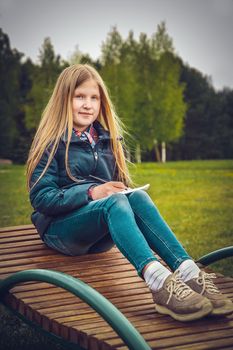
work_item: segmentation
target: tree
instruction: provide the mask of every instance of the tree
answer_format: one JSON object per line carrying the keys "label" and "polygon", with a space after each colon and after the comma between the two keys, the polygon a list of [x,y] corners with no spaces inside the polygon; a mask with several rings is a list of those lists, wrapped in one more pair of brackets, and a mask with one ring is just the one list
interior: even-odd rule
{"label": "tree", "polygon": [[137,141],[136,146],[136,152],[140,154],[141,144],[143,149],[150,149],[155,148],[156,156],[158,162],[161,158],[158,145],[162,144],[164,150],[162,160],[166,160],[165,146],[165,142],[170,142],[179,138],[182,134],[184,120],[186,108],[183,97],[184,85],[180,83],[180,67],[175,57],[172,40],[166,32],[166,27],[164,21],[158,27],[156,32],[150,40],[143,32],[139,38],[139,42],[135,44],[130,37],[134,49],[132,53],[131,60],[132,71],[135,77],[135,82],[133,90],[134,97],[133,124],[132,122],[135,137]]}
{"label": "tree", "polygon": [[153,118],[150,119],[149,129],[154,135],[154,139],[151,138],[151,149],[153,140],[158,160],[157,142],[162,144],[162,161],[166,162],[166,144],[177,140],[180,138],[183,132],[184,120],[187,107],[184,101],[183,93],[185,85],[180,83],[180,67],[172,53],[167,52],[162,55],[157,63],[155,75],[152,101],[153,111]]}
{"label": "tree", "polygon": [[141,162],[141,155],[140,140],[139,140],[136,126],[137,122],[137,116],[135,112],[136,108],[135,108],[137,101],[137,91],[138,83],[136,74],[137,70],[136,65],[138,49],[138,44],[134,38],[133,32],[130,31],[127,39],[123,43],[120,56],[121,62],[118,67],[119,75],[121,78],[121,83],[119,87],[119,99],[120,103],[117,107],[120,116],[127,128],[127,132],[125,136],[126,143],[129,151],[128,158],[131,159],[131,156],[134,155],[137,162]]}
{"label": "tree", "polygon": [[216,125],[216,128],[217,134],[222,152],[221,153],[222,158],[225,158],[232,159],[233,151],[233,90],[225,88],[220,93],[219,91],[218,96],[222,99],[224,104],[223,105],[222,114],[218,113],[218,125]]}
{"label": "tree", "polygon": [[[175,58],[173,42],[167,33],[165,22],[162,22],[157,28],[156,34],[152,35],[151,44],[151,55],[157,63],[153,72],[154,78],[152,89],[153,116],[150,120],[149,126],[151,133],[154,133],[154,138],[152,135],[149,148],[152,149],[152,141],[155,148],[156,157],[159,162],[161,158],[164,163],[166,160],[166,143],[179,139],[182,135],[185,113],[187,108],[183,98],[184,84],[180,84],[180,67],[179,63]],[[160,142],[162,145],[162,157],[160,156],[158,146]]]}
{"label": "tree", "polygon": [[174,54],[174,49],[173,42],[172,38],[168,35],[165,21],[162,21],[157,27],[157,31],[152,35],[151,42],[151,47],[152,57],[156,59],[158,59],[164,54],[169,52]]}
{"label": "tree", "polygon": [[102,43],[101,50],[101,61],[103,65],[114,64],[118,64],[120,63],[121,49],[123,44],[123,40],[119,32],[118,31],[116,26],[113,26],[112,30],[108,33],[106,41]]}
{"label": "tree", "polygon": [[[155,146],[155,140],[158,142],[169,142],[178,139],[182,133],[183,121],[186,109],[183,99],[183,91],[184,87],[180,82],[180,73],[179,66],[172,53],[174,51],[172,41],[166,32],[165,22],[158,26],[158,31],[149,39],[146,34],[140,33],[139,42],[134,41],[133,32],[130,32],[126,41],[123,41],[115,26],[108,35],[106,41],[102,46],[102,62],[103,66],[101,72],[111,92],[113,100],[116,105],[120,115],[127,125],[134,141],[134,149],[136,161],[140,161],[141,155],[141,148],[146,149],[150,149]],[[157,159],[161,158],[156,144]]]}
{"label": "tree", "polygon": [[173,152],[174,156],[183,159],[202,159],[206,158],[209,151],[213,151],[214,142],[212,134],[213,126],[213,119],[218,112],[214,111],[217,104],[220,104],[216,100],[215,92],[210,82],[210,79],[197,70],[181,63],[181,82],[184,82],[186,86],[184,93],[185,101],[189,107],[186,114],[185,126],[184,131],[184,135],[176,145],[173,145]]}
{"label": "tree", "polygon": [[101,65],[100,60],[97,59],[96,61],[92,59],[88,53],[85,54],[81,52],[78,45],[77,45],[74,51],[71,55],[68,61],[70,65],[77,64],[90,64],[90,65],[95,67],[98,71],[101,69]]}
{"label": "tree", "polygon": [[123,40],[121,36],[116,27],[113,27],[111,31],[108,33],[106,41],[102,43],[101,52],[101,63],[102,65],[101,74],[109,87],[114,104],[118,106],[120,101],[119,100],[119,88],[121,83],[120,74],[119,76],[120,61],[121,49],[123,44]]}
{"label": "tree", "polygon": [[55,54],[53,46],[49,38],[45,38],[41,49],[40,50],[39,57],[40,65],[35,65],[31,73],[32,87],[28,95],[28,102],[25,107],[26,113],[26,123],[27,129],[34,133],[37,127],[43,111],[48,101],[48,98],[51,94],[53,90],[56,80],[58,76],[62,70],[67,65],[66,61],[61,64],[60,60],[60,56]]}
{"label": "tree", "polygon": [[14,151],[12,155],[12,160],[16,163],[20,164],[25,163],[27,159],[30,146],[32,141],[33,135],[26,127],[25,118],[25,107],[28,102],[28,94],[30,91],[32,86],[31,73],[34,69],[34,65],[30,59],[28,59],[21,64],[21,69],[19,78],[20,98],[20,102],[17,114],[15,120],[17,132],[17,136],[14,141]]}
{"label": "tree", "polygon": [[11,49],[9,39],[7,35],[0,28],[0,125],[1,123],[0,132],[0,157],[5,158],[12,158],[14,141],[17,136],[16,120],[16,116],[19,110],[20,102],[20,88],[19,84],[20,70],[20,61],[23,55],[24,54],[20,53],[15,49]]}
{"label": "tree", "polygon": [[125,136],[126,142],[133,153],[134,151],[134,146],[135,136],[137,136],[136,127],[136,117],[135,113],[136,93],[137,84],[135,72],[135,58],[138,45],[133,37],[133,32],[130,32],[126,41],[123,41],[115,26],[109,34],[108,34],[106,42],[102,46],[102,53],[101,60],[102,64],[101,73],[110,91],[112,99],[116,107],[118,113],[121,119],[126,126],[128,132]]}
{"label": "tree", "polygon": [[43,42],[42,46],[39,50],[39,59],[41,70],[42,75],[44,80],[48,86],[49,86],[53,85],[58,73],[60,72],[60,55],[56,55],[54,51],[54,48],[49,37],[46,37]]}
{"label": "tree", "polygon": [[134,134],[136,142],[136,161],[140,161],[141,155],[141,150],[144,150],[149,147],[150,143],[150,133],[149,122],[151,117],[153,113],[152,104],[152,91],[154,76],[154,70],[155,60],[152,59],[150,49],[150,42],[146,34],[140,33],[139,41],[136,47],[133,69],[133,74],[134,72],[136,82],[134,90],[134,98],[133,121],[133,126]]}

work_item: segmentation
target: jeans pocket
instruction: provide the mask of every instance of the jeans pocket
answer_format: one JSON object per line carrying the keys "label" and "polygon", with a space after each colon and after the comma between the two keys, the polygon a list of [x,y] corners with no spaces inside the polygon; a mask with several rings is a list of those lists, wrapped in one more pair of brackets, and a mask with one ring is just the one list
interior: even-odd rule
{"label": "jeans pocket", "polygon": [[51,248],[60,252],[66,255],[73,255],[69,249],[67,248],[59,237],[58,235],[52,234],[45,234],[43,238],[45,244]]}

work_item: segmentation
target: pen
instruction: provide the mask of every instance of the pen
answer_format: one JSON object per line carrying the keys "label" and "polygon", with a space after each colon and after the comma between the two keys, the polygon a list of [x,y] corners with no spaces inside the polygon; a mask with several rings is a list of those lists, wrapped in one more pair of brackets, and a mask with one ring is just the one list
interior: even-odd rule
{"label": "pen", "polygon": [[[105,180],[101,178],[91,175],[89,175],[89,177],[99,181],[102,183],[106,183],[110,181],[111,180]],[[130,188],[126,187],[125,190],[128,190]]]}
{"label": "pen", "polygon": [[109,180],[105,180],[95,176],[91,175],[89,175],[89,177],[94,179],[97,180],[102,183],[106,183],[110,181]]}

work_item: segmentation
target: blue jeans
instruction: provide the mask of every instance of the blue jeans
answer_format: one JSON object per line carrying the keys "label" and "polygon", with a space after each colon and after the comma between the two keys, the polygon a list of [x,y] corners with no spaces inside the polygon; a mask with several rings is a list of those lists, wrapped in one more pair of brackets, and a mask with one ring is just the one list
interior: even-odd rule
{"label": "blue jeans", "polygon": [[162,217],[148,194],[143,191],[136,191],[126,195],[118,193],[97,201],[93,201],[81,208],[53,220],[44,236],[45,243],[52,248],[68,255],[79,255],[102,252],[112,248],[115,244],[123,254],[134,266],[141,277],[144,266],[151,261],[157,260],[152,251],[156,252],[167,264],[173,272],[185,259],[191,259]]}

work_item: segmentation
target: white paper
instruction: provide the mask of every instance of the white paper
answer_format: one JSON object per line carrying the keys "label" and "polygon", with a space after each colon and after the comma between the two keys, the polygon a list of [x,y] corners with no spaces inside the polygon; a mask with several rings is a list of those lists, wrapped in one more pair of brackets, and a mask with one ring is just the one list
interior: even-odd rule
{"label": "white paper", "polygon": [[[150,186],[150,184],[146,184],[146,185],[140,187],[134,188],[128,188],[125,190],[115,193],[116,194],[118,193],[127,194],[140,190],[147,190]],[[94,200],[95,202],[98,201],[105,199],[108,197],[110,197],[112,194],[108,196],[103,198]]]}
{"label": "white paper", "polygon": [[150,186],[150,184],[146,184],[146,185],[140,187],[134,188],[129,188],[125,190],[119,192],[117,193],[127,194],[140,190],[148,190],[148,189]]}

